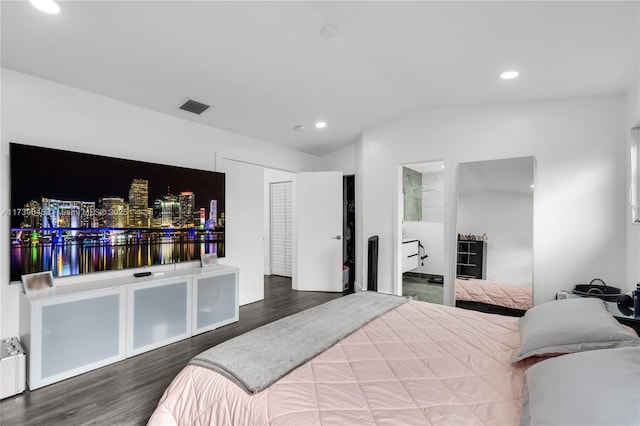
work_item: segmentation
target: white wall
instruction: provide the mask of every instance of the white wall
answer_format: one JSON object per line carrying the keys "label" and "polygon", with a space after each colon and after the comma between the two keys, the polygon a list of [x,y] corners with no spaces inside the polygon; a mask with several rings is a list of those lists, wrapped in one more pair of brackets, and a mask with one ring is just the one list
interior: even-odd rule
{"label": "white wall", "polygon": [[[226,249],[227,256],[222,262],[238,266],[240,270],[240,303],[246,304],[263,298],[263,190],[264,180],[262,167],[223,160],[234,159],[280,169],[299,171],[315,170],[319,168],[319,158],[246,137],[155,112],[119,101],[2,68],[2,121],[0,153],[1,165],[2,209],[9,209],[8,143],[14,142],[208,170],[227,171],[226,209],[228,213]],[[0,244],[0,277],[2,312],[2,338],[18,334],[19,285],[8,285],[8,244]],[[9,241],[9,218],[3,215],[0,230],[0,241]],[[58,281],[65,286],[65,278]]]}
{"label": "white wall", "polygon": [[[627,138],[625,131],[626,104],[624,96],[602,96],[544,101],[426,109],[393,121],[365,133],[358,147],[357,172],[362,184],[363,232],[360,236],[363,248],[369,235],[380,235],[379,291],[391,293],[398,290],[393,287],[398,272],[394,265],[399,256],[393,249],[401,232],[397,215],[399,164],[445,159],[445,261],[447,265],[445,303],[453,303],[456,201],[454,194],[457,163],[470,161],[529,156],[535,156],[537,162],[534,219],[534,281],[535,303],[553,299],[558,289],[570,288],[576,283],[599,277],[616,286],[625,282],[626,196],[625,175]],[[361,267],[366,282],[366,264]]]}
{"label": "white wall", "polygon": [[320,166],[323,171],[342,171],[344,175],[351,175],[356,173],[356,145],[354,144],[332,152],[320,157]]}
{"label": "white wall", "polygon": [[458,233],[465,235],[482,235],[486,233],[488,240],[486,248],[486,279],[516,285],[531,286],[533,277],[533,198],[531,194],[493,191],[485,191],[466,194],[461,194],[458,199]]}
{"label": "white wall", "polygon": [[[271,223],[270,188],[271,183],[291,181],[295,184],[295,173],[265,168],[264,171],[264,227],[263,231],[264,251],[263,255],[264,259],[264,275],[271,275],[271,252],[270,248],[271,242],[271,231],[270,227]],[[292,187],[295,195],[295,186]]]}
{"label": "white wall", "polygon": [[[415,272],[439,275],[444,275],[446,270],[444,259],[444,223],[419,222],[413,221],[405,221],[403,225],[405,236],[409,238],[417,238],[424,247],[428,257],[421,261],[418,268],[410,272]],[[421,257],[425,254],[421,251]],[[424,265],[420,264],[424,261]]]}
{"label": "white wall", "polygon": [[[636,283],[640,283],[640,224],[632,223],[631,213],[631,209],[627,207],[627,264],[626,289],[629,291],[636,288]],[[627,96],[627,119],[625,127],[625,132],[631,137],[630,129],[635,126],[640,125],[640,77],[636,82],[635,86],[630,90]],[[629,177],[631,173],[627,172],[627,188],[630,184]],[[629,172],[629,161],[627,161],[627,169]],[[630,145],[631,139],[627,146],[627,152]]]}

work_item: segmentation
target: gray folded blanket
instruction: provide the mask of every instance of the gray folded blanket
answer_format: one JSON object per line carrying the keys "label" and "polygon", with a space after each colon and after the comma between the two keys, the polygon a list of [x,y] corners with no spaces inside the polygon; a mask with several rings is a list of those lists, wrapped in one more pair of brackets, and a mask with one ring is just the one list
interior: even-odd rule
{"label": "gray folded blanket", "polygon": [[255,394],[265,389],[291,371],[324,351],[377,317],[408,301],[408,298],[372,292],[360,292],[333,300],[315,307],[281,319],[224,342],[191,359],[190,364],[205,367],[220,373],[239,385],[249,394]]}

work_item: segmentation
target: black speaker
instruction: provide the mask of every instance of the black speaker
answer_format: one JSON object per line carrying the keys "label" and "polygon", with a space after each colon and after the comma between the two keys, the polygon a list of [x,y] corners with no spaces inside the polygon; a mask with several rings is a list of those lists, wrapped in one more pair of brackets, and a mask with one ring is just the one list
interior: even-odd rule
{"label": "black speaker", "polygon": [[378,252],[379,236],[375,235],[368,239],[368,256],[367,291],[377,291],[378,283]]}

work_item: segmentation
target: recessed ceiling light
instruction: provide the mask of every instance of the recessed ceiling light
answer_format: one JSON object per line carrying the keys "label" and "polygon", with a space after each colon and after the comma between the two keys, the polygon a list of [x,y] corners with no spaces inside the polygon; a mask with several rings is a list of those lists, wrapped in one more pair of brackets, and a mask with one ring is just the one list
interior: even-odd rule
{"label": "recessed ceiling light", "polygon": [[441,166],[441,169],[444,169],[445,167],[445,166],[443,163]]}
{"label": "recessed ceiling light", "polygon": [[529,186],[533,189],[534,188],[534,184],[532,184]]}
{"label": "recessed ceiling light", "polygon": [[315,123],[315,127],[319,129],[322,129],[327,127],[327,123],[323,121],[320,121]]}
{"label": "recessed ceiling light", "polygon": [[505,71],[500,74],[500,77],[503,79],[513,79],[519,76],[519,72],[515,71]]}
{"label": "recessed ceiling light", "polygon": [[305,131],[305,127],[302,125],[296,125],[292,128],[297,132],[303,132]]}
{"label": "recessed ceiling light", "polygon": [[60,7],[55,1],[51,0],[29,0],[30,3],[37,9],[43,12],[50,14],[56,14],[60,12]]}

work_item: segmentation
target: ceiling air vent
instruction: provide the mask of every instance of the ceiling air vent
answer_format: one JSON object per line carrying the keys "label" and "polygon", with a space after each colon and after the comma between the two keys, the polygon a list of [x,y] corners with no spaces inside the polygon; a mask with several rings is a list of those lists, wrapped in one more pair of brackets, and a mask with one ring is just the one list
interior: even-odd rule
{"label": "ceiling air vent", "polygon": [[195,114],[200,114],[202,113],[209,108],[209,105],[204,104],[190,99],[189,99],[182,104],[178,108]]}

